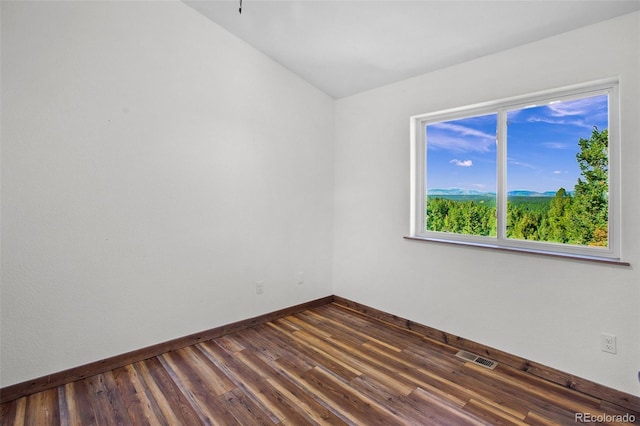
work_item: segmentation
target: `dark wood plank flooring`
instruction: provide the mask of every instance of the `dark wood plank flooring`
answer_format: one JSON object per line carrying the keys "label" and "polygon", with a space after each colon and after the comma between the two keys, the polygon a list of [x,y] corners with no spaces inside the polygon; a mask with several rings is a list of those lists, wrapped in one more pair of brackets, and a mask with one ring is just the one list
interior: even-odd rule
{"label": "dark wood plank flooring", "polygon": [[494,371],[456,358],[457,349],[415,333],[386,324],[336,304],[323,306],[171,352],[104,373],[5,403],[0,408],[0,425],[184,425],[215,424],[226,425],[319,424],[384,425],[576,425],[576,413],[602,418],[605,424],[619,424],[624,415],[636,417],[635,423],[640,424],[640,414],[500,364]]}

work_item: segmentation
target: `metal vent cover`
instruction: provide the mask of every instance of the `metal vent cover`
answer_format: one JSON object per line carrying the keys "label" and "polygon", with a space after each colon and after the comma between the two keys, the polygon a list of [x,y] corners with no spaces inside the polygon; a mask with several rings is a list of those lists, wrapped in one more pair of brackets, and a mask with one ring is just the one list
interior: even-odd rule
{"label": "metal vent cover", "polygon": [[485,358],[481,357],[472,353],[462,350],[458,351],[455,356],[462,359],[484,367],[493,370],[499,364],[495,361]]}

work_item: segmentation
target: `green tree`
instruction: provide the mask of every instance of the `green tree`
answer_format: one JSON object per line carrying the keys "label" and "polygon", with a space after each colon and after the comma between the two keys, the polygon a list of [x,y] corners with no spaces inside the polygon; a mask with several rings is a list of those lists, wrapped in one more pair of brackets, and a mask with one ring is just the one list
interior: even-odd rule
{"label": "green tree", "polygon": [[427,200],[426,215],[426,229],[432,231],[448,232],[475,235],[496,235],[496,209],[482,201],[463,200],[461,201],[434,197]]}
{"label": "green tree", "polygon": [[595,126],[590,139],[580,139],[578,143],[581,151],[576,155],[583,179],[579,178],[575,188],[575,195],[572,212],[573,222],[569,232],[571,241],[578,244],[606,246],[608,238],[608,133],[607,129],[600,131]]}
{"label": "green tree", "polygon": [[449,209],[446,200],[439,198],[434,198],[427,201],[427,229],[433,231],[444,231],[445,218],[446,218]]}
{"label": "green tree", "polygon": [[565,243],[569,242],[568,230],[571,226],[572,197],[564,188],[560,188],[556,193],[555,197],[551,201],[547,219],[546,240],[551,241]]}

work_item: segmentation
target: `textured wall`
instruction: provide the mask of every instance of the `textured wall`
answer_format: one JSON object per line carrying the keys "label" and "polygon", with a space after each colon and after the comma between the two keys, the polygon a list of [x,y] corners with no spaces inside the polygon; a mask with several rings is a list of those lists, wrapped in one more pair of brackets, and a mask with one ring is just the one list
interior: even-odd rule
{"label": "textured wall", "polygon": [[[336,294],[627,392],[640,395],[637,373],[640,368],[640,245],[640,193],[640,143],[640,68],[639,63],[640,15],[636,13],[347,98],[336,102],[334,289]],[[409,233],[409,116],[483,102],[610,77],[620,78],[621,118],[623,260],[631,262],[630,268],[448,245],[407,241],[401,238]],[[600,351],[600,332],[617,334],[618,355],[611,355]]]}
{"label": "textured wall", "polygon": [[[4,386],[331,294],[333,147],[333,100],[180,2],[2,2],[2,193],[1,382]],[[265,294],[256,295],[256,281],[264,280]],[[305,284],[297,285],[297,272],[305,272]]]}

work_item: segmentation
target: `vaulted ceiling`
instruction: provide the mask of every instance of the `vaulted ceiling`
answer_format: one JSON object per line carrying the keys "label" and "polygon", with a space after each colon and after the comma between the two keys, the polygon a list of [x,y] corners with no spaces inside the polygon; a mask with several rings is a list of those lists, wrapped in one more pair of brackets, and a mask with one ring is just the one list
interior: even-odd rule
{"label": "vaulted ceiling", "polygon": [[242,14],[239,13],[239,1],[183,0],[190,6],[289,69],[334,98],[340,98],[380,86],[562,33],[640,9],[640,1],[607,0],[603,1],[568,0],[436,1],[285,1],[243,0]]}

